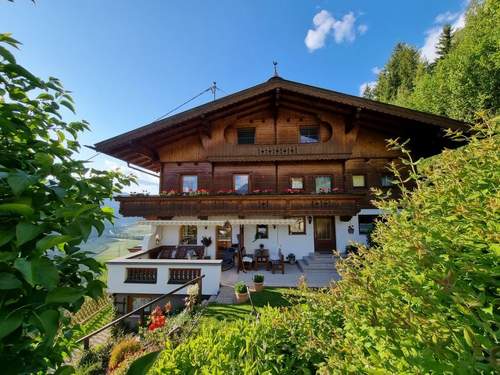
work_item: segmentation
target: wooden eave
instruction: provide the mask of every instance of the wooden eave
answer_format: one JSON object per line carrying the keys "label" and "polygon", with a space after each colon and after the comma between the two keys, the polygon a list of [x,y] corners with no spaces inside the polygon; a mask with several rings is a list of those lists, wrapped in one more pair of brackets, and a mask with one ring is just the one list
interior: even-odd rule
{"label": "wooden eave", "polygon": [[156,152],[159,147],[176,141],[187,136],[210,132],[210,121],[236,114],[249,113],[256,108],[273,110],[279,100],[279,106],[285,108],[301,108],[336,112],[348,116],[355,116],[358,121],[372,122],[376,126],[384,127],[390,132],[417,132],[426,128],[464,130],[468,127],[466,123],[448,118],[392,105],[287,80],[278,77],[274,77],[266,82],[213,101],[100,142],[95,145],[96,150],[128,162],[156,172],[160,171],[160,164]]}

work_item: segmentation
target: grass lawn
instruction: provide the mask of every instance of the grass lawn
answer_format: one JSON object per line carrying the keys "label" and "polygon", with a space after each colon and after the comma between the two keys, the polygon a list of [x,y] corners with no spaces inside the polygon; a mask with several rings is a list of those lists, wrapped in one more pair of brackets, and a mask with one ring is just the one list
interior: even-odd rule
{"label": "grass lawn", "polygon": [[[286,307],[291,305],[297,303],[298,290],[290,288],[273,288],[269,287],[258,293],[254,292],[251,293],[252,300],[257,311],[268,305],[274,307]],[[249,301],[243,304],[209,304],[203,311],[203,315],[205,318],[212,319],[233,321],[239,319],[244,319],[251,315],[252,307]]]}

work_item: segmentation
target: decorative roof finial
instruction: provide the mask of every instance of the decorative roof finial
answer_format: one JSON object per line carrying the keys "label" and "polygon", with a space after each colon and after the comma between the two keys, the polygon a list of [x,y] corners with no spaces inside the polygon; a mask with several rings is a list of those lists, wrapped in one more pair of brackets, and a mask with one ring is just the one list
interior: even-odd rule
{"label": "decorative roof finial", "polygon": [[274,69],[274,77],[279,77],[278,71],[277,67],[278,63],[277,61],[273,61]]}

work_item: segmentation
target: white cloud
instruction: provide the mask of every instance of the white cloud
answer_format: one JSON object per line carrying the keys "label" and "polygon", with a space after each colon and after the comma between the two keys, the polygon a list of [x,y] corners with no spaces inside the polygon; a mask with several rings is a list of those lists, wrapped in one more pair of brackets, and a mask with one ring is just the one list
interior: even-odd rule
{"label": "white cloud", "polygon": [[449,11],[447,11],[444,13],[438,14],[435,19],[435,23],[441,24],[446,23],[452,22],[460,16],[460,12],[453,13]]}
{"label": "white cloud", "polygon": [[379,75],[382,71],[382,69],[377,66],[376,66],[372,68],[371,71],[374,75]]}
{"label": "white cloud", "polygon": [[358,26],[358,31],[360,34],[361,35],[365,34],[368,29],[368,26],[366,24],[362,24]]}
{"label": "white cloud", "polygon": [[[429,29],[425,32],[426,36],[423,47],[420,50],[421,56],[429,62],[433,62],[437,58],[437,54],[436,47],[444,24],[451,23],[452,29],[455,31],[460,29],[465,26],[465,20],[466,10],[462,10],[464,11],[453,13],[449,11],[437,15],[435,19],[435,23],[439,26],[435,26]],[[469,2],[467,0],[466,4]]]}
{"label": "white cloud", "polygon": [[[314,28],[308,30],[307,34],[304,41],[310,52],[324,47],[327,36],[333,33],[334,41],[339,44],[345,42],[353,42],[356,37],[356,18],[352,12],[347,13],[340,19],[335,19],[327,10],[322,10],[313,17]],[[358,25],[358,33],[361,35],[367,31],[367,25]]]}
{"label": "white cloud", "polygon": [[360,85],[359,90],[359,96],[362,96],[364,92],[367,87],[374,88],[376,85],[376,81],[368,81],[370,82],[365,82]]}

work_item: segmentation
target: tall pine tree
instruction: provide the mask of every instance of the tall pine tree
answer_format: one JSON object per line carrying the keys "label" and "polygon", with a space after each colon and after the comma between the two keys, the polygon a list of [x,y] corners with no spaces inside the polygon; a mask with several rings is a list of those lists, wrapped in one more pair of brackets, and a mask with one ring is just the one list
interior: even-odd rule
{"label": "tall pine tree", "polygon": [[398,95],[407,95],[413,91],[415,78],[418,68],[421,63],[419,53],[416,48],[405,43],[398,43],[395,47],[393,52],[383,70],[379,75],[376,86],[374,90],[376,99],[380,101],[393,103],[398,97]]}
{"label": "tall pine tree", "polygon": [[436,47],[436,51],[438,56],[437,60],[441,59],[448,54],[451,49],[453,40],[453,35],[452,28],[450,24],[445,24],[447,25],[444,25]]}

